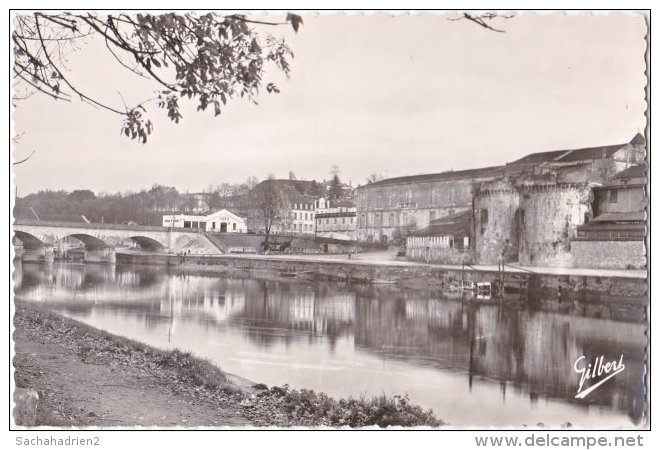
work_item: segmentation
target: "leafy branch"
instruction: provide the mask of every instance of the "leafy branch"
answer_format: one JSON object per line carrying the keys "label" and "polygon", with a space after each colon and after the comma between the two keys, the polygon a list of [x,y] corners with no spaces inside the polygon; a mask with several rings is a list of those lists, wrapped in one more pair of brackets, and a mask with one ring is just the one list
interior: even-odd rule
{"label": "leafy branch", "polygon": [[[47,14],[38,12],[29,15],[20,15],[15,18],[12,38],[15,64],[12,69],[15,93],[14,102],[25,99],[36,93],[46,95],[56,100],[69,101],[74,97],[97,108],[119,115],[123,118],[121,134],[144,143],[153,130],[153,124],[148,118],[144,103],[120,107],[99,100],[95,94],[85,91],[73,82],[65,65],[67,55],[82,50],[78,43],[87,38],[100,37],[117,63],[135,75],[153,80],[159,86],[155,100],[173,122],[178,123],[182,117],[178,102],[183,98],[196,101],[198,112],[212,107],[215,116],[220,115],[228,101],[234,98],[246,98],[254,101],[261,89],[267,64],[272,64],[288,76],[293,53],[284,40],[257,32],[251,25],[280,26],[290,24],[296,33],[302,24],[302,17],[290,13],[282,23],[251,19],[241,14],[221,15],[214,13],[200,15],[172,13],[127,15],[123,14],[98,15],[93,13],[75,13]],[[280,93],[279,88],[273,83],[266,83],[267,93]]]}

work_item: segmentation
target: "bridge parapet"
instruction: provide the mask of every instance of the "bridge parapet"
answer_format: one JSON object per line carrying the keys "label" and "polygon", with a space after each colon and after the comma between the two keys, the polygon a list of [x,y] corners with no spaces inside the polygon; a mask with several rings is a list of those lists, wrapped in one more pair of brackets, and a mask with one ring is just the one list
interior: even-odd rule
{"label": "bridge parapet", "polygon": [[15,220],[14,225],[32,226],[70,228],[92,229],[109,230],[144,231],[156,231],[161,232],[174,231],[178,233],[189,233],[204,234],[206,230],[191,228],[178,228],[157,226],[135,225],[122,224],[100,223],[71,222],[49,221],[26,220]]}

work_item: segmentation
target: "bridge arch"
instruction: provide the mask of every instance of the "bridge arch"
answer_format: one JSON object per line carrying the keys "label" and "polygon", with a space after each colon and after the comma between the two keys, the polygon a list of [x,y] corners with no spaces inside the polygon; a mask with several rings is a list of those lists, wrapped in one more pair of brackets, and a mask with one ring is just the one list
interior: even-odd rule
{"label": "bridge arch", "polygon": [[110,246],[104,241],[91,235],[79,233],[74,234],[70,234],[62,237],[62,239],[69,236],[73,237],[77,239],[83,243],[86,249],[94,250],[95,249],[102,249]]}
{"label": "bridge arch", "polygon": [[158,241],[154,239],[144,236],[131,236],[130,239],[138,244],[141,248],[146,250],[155,251],[164,249],[164,245]]}
{"label": "bridge arch", "polygon": [[21,231],[16,230],[15,233],[16,238],[22,242],[24,249],[32,250],[41,248],[45,246],[43,241],[37,237],[29,233]]}

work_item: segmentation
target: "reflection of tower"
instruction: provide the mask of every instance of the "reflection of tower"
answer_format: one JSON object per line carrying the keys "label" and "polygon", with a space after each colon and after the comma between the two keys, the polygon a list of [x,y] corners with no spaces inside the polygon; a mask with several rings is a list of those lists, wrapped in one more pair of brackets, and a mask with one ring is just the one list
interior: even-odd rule
{"label": "reflection of tower", "polygon": [[171,344],[171,339],[174,327],[175,322],[174,321],[174,299],[171,294],[170,287],[170,282],[165,283],[166,289],[166,297],[169,301],[170,311],[169,310],[170,318],[170,322],[168,330],[168,343]]}
{"label": "reflection of tower", "polygon": [[475,332],[475,315],[474,308],[468,305],[467,316],[468,335],[469,341],[469,355],[468,374],[469,390],[472,390],[473,381],[474,363],[474,358]]}

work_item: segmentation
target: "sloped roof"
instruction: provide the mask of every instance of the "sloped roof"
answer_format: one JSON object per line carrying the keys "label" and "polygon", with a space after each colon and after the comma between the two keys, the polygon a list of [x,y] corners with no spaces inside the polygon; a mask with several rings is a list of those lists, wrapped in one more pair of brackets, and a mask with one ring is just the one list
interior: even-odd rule
{"label": "sloped roof", "polygon": [[644,233],[646,230],[646,223],[637,221],[633,222],[605,222],[591,221],[582,225],[577,228],[578,232],[603,231],[634,231]]}
{"label": "sloped roof", "polygon": [[440,236],[444,235],[459,236],[468,236],[470,233],[470,224],[472,214],[470,210],[465,210],[454,214],[433,220],[432,221],[430,226],[414,233],[415,236]]}
{"label": "sloped roof", "polygon": [[[253,192],[258,192],[268,186],[275,186],[285,195],[288,201],[297,203],[300,202],[311,202],[325,193],[325,188],[323,184],[312,181],[302,180],[275,179],[271,180],[265,180],[258,184],[253,190]],[[315,190],[320,191],[315,193]]]}
{"label": "sloped roof", "polygon": [[622,171],[615,175],[615,178],[642,178],[646,176],[647,166],[646,161],[637,165],[628,168]]}
{"label": "sloped roof", "polygon": [[605,146],[585,148],[534,153],[508,164],[513,166],[523,164],[537,164],[547,162],[573,162],[586,160],[601,159],[609,157],[629,144],[624,144]]}
{"label": "sloped roof", "polygon": [[637,133],[630,142],[631,144],[636,145],[645,145],[646,143],[646,141],[643,135],[639,133]]}
{"label": "sloped roof", "polygon": [[213,217],[220,215],[229,215],[235,217],[236,219],[245,220],[245,218],[235,213],[228,209],[223,208],[217,211],[209,213],[206,217],[207,219]]}
{"label": "sloped roof", "polygon": [[371,187],[418,182],[427,182],[466,178],[486,177],[491,176],[495,177],[501,175],[504,168],[504,166],[493,166],[483,168],[471,169],[456,171],[448,171],[439,173],[408,176],[390,178],[371,183],[360,187]]}
{"label": "sloped roof", "polygon": [[331,208],[342,207],[347,207],[349,208],[356,207],[356,204],[350,201],[342,200],[344,201],[332,201],[330,202]]}
{"label": "sloped roof", "polygon": [[[623,143],[621,144],[574,149],[561,150],[533,153],[513,162],[507,165],[532,164],[547,162],[573,162],[587,160],[607,158],[628,145],[629,143]],[[645,140],[643,136],[638,133],[631,139],[630,144],[634,145],[641,144],[645,144]]]}
{"label": "sloped roof", "polygon": [[636,212],[620,212],[604,213],[593,219],[594,222],[626,222],[645,221],[646,217],[646,213],[643,211]]}

